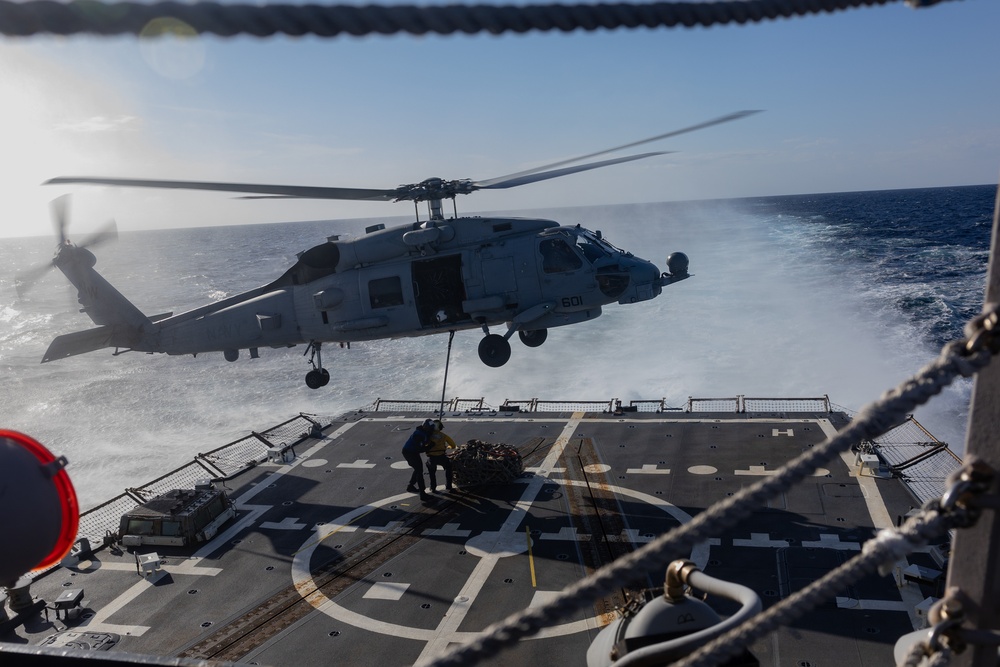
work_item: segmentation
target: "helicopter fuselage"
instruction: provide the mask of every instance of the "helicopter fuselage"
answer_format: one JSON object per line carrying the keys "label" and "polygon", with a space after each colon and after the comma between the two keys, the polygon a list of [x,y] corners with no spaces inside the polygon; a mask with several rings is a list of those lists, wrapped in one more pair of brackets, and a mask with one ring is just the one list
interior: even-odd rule
{"label": "helicopter fuselage", "polygon": [[331,240],[301,254],[298,262],[277,280],[264,287],[226,300],[207,312],[193,311],[158,322],[135,350],[183,354],[293,345],[312,341],[341,343],[423,335],[516,322],[514,330],[534,331],[577,323],[600,316],[602,306],[612,303],[632,303],[653,298],[661,292],[660,273],[655,265],[615,248],[587,229],[562,227],[550,220],[506,218],[461,218],[371,231],[359,240]]}

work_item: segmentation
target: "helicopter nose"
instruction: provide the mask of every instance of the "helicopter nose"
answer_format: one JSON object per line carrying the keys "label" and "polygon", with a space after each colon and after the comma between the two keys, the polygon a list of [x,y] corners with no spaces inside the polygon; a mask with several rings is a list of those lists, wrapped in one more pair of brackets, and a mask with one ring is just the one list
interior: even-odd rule
{"label": "helicopter nose", "polygon": [[629,287],[619,300],[620,304],[636,303],[654,298],[662,292],[662,286],[660,282],[660,271],[653,263],[633,257],[628,270],[630,278]]}

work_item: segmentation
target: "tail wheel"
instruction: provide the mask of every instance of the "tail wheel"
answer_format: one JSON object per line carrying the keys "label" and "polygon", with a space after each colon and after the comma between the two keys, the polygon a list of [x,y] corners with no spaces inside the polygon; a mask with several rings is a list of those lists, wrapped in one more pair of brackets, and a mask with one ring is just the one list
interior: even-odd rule
{"label": "tail wheel", "polygon": [[492,367],[500,367],[507,363],[511,355],[511,348],[509,343],[503,336],[496,334],[488,334],[481,341],[478,348],[480,358],[485,365]]}
{"label": "tail wheel", "polygon": [[523,344],[529,347],[537,347],[543,344],[547,337],[547,329],[540,329],[531,331],[523,330],[519,330],[518,333],[520,339]]}

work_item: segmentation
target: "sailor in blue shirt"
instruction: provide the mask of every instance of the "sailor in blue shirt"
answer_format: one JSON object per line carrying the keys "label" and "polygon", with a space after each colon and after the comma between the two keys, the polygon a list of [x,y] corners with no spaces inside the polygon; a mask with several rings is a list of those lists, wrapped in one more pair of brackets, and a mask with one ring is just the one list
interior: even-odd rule
{"label": "sailor in blue shirt", "polygon": [[419,493],[421,500],[428,500],[432,497],[425,492],[426,487],[423,475],[423,464],[420,453],[426,452],[432,444],[431,435],[435,431],[435,426],[432,420],[428,419],[415,429],[403,446],[402,453],[407,462],[413,470],[407,490],[412,493]]}

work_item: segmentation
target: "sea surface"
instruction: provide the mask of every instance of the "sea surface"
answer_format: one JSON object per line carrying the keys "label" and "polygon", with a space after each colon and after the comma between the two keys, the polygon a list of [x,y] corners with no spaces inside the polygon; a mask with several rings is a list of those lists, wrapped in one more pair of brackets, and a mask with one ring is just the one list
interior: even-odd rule
{"label": "sea surface", "polygon": [[[829,397],[837,405],[856,411],[927,364],[981,307],[996,186],[976,186],[577,208],[513,213],[599,229],[613,243],[661,266],[670,252],[682,250],[690,256],[693,278],[669,287],[656,300],[628,306],[610,305],[597,320],[552,330],[544,346],[529,349],[513,339],[512,361],[498,370],[483,366],[476,352],[481,331],[460,332],[455,336],[447,385],[443,387],[448,338],[441,335],[353,344],[349,350],[327,345],[323,359],[332,376],[329,386],[311,391],[302,380],[309,367],[304,347],[261,351],[261,358],[227,363],[219,353],[182,357],[99,351],[43,365],[38,362],[54,336],[94,326],[76,310],[75,293],[55,270],[19,300],[14,289],[14,273],[50,260],[55,240],[45,237],[0,239],[0,427],[28,433],[71,462],[68,469],[84,509],[152,479],[206,451],[304,412],[327,415],[370,406],[377,399],[479,398],[496,407],[506,399],[593,400],[663,399],[679,407],[690,397]],[[119,242],[97,248],[98,270],[145,313],[181,312],[270,282],[295,261],[296,254],[336,234],[361,235],[368,219],[121,233]],[[971,382],[963,380],[915,414],[924,426],[959,452],[963,451]]]}

